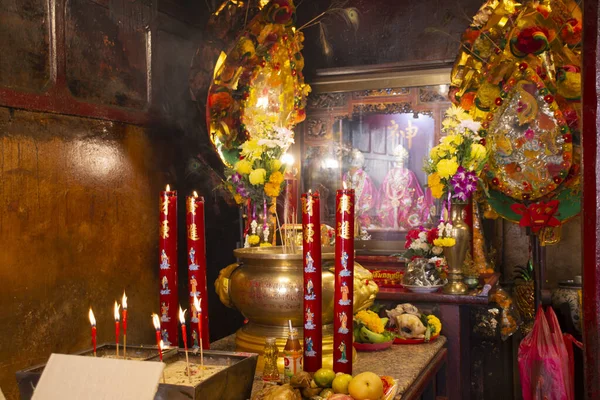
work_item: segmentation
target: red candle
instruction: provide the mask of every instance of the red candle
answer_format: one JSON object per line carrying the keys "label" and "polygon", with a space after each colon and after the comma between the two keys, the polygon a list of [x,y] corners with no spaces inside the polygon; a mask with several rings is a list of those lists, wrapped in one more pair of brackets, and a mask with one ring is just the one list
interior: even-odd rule
{"label": "red candle", "polygon": [[333,371],[352,374],[353,325],[353,286],[354,264],[354,190],[345,188],[336,192],[335,274],[334,315]]}
{"label": "red candle", "polygon": [[159,318],[157,314],[152,314],[153,325],[154,325],[156,332],[156,339],[159,356],[160,361],[162,361],[163,360],[162,355],[162,346],[163,342],[161,339],[161,324]]}
{"label": "red candle", "polygon": [[96,336],[97,332],[96,325],[96,320],[93,312],[90,306],[89,314],[89,318],[91,325],[91,335],[92,339],[93,353],[95,357],[96,355],[97,341]]}
{"label": "red candle", "polygon": [[320,213],[320,201],[318,192],[313,194],[310,192],[302,195],[302,218],[303,240],[304,294],[303,320],[304,334],[304,370],[308,372],[315,372],[322,367],[322,279],[321,256]]}
{"label": "red candle", "polygon": [[120,315],[119,308],[120,310],[120,306],[115,300],[114,308],[115,328],[115,336],[116,348],[116,352],[117,358],[119,355],[119,341],[120,331],[119,327],[120,319]]}
{"label": "red candle", "polygon": [[122,298],[123,315],[122,324],[124,341],[123,339],[123,356],[126,357],[126,350],[127,340],[126,342],[127,334],[127,297],[125,293],[125,291]]}
{"label": "red candle", "polygon": [[[187,196],[186,203],[187,239],[190,307],[194,304],[194,296],[206,299],[207,295],[206,264],[205,221],[204,204],[204,199],[194,192],[192,196]],[[207,332],[203,337],[200,333],[196,332],[198,340],[203,340],[203,347],[209,349],[208,322],[208,314],[203,316],[199,315],[192,315],[191,323],[198,323],[202,331]],[[194,331],[192,324],[192,336]]]}
{"label": "red candle", "polygon": [[201,298],[199,300],[198,297],[194,296],[193,302],[198,316],[198,342],[202,341],[203,335],[203,330],[201,322],[202,321],[202,317]]}
{"label": "red candle", "polygon": [[187,350],[187,336],[186,332],[185,315],[185,310],[182,311],[181,307],[179,307],[179,319],[181,326],[182,336],[184,345],[184,349]]}
{"label": "red candle", "polygon": [[177,310],[176,308],[178,304],[177,275],[178,262],[177,261],[177,192],[169,190],[171,186],[167,185],[166,190],[161,192],[160,197],[159,234],[159,259],[160,307],[161,311],[160,316],[161,330],[159,331],[162,337],[164,344],[168,346],[174,343],[178,343]]}
{"label": "red candle", "polygon": [[124,293],[122,299],[122,306],[123,310],[122,325],[124,338],[126,337],[127,331],[127,298],[125,292]]}

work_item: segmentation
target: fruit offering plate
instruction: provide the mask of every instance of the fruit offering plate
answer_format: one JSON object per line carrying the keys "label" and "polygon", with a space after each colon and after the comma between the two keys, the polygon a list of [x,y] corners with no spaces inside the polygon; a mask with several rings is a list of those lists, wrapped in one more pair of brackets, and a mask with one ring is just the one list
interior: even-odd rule
{"label": "fruit offering plate", "polygon": [[[396,337],[393,342],[393,344],[420,344],[425,343],[425,339],[423,338],[418,338],[405,339],[398,337]],[[429,341],[426,343],[429,343],[435,341],[439,336],[439,334],[435,334],[435,335],[430,337]]]}
{"label": "fruit offering plate", "polygon": [[354,348],[358,351],[366,351],[364,352],[373,351],[378,351],[387,349],[391,347],[395,340],[391,340],[386,342],[380,343],[360,343],[354,342],[353,344]]}
{"label": "fruit offering plate", "polygon": [[403,285],[403,287],[415,293],[432,293],[437,291],[444,286],[442,285],[425,286],[411,285]]}

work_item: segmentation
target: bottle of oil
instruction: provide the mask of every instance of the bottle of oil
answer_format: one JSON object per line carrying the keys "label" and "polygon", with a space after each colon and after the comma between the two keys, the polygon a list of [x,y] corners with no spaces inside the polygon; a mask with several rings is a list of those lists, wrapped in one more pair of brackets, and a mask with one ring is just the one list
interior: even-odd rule
{"label": "bottle of oil", "polygon": [[268,337],[265,342],[265,346],[263,355],[264,361],[264,366],[262,380],[272,382],[277,382],[280,380],[280,376],[277,364],[278,356],[278,348],[276,344],[276,338]]}
{"label": "bottle of oil", "polygon": [[291,377],[298,372],[302,371],[302,348],[299,340],[297,334],[297,330],[292,327],[290,321],[290,328],[288,338],[284,350],[284,380],[286,383],[290,381]]}

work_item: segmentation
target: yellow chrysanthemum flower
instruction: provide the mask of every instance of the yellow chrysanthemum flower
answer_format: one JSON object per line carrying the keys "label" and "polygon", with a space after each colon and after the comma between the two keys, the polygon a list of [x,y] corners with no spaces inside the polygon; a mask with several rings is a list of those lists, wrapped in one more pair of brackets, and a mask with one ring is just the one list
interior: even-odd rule
{"label": "yellow chrysanthemum flower", "polygon": [[277,171],[276,171],[272,173],[269,179],[269,181],[277,185],[281,184],[283,182],[284,178],[283,174],[281,172]]}
{"label": "yellow chrysanthemum flower", "polygon": [[244,202],[244,198],[240,195],[236,193],[235,195],[234,193],[234,199],[236,203],[236,204],[240,205]]}
{"label": "yellow chrysanthemum flower", "polygon": [[260,168],[252,171],[249,175],[249,180],[251,184],[255,186],[264,184],[266,175],[266,170],[262,168]]}
{"label": "yellow chrysanthemum flower", "polygon": [[251,172],[252,168],[252,163],[246,160],[241,160],[236,163],[234,167],[236,171],[240,174],[244,175],[248,175]]}
{"label": "yellow chrysanthemum flower", "polygon": [[441,333],[442,326],[441,321],[434,315],[428,315],[427,317],[427,321],[429,325],[430,325],[435,329],[432,333],[432,335]]}
{"label": "yellow chrysanthemum flower", "polygon": [[470,157],[475,160],[479,161],[483,161],[487,157],[487,153],[486,148],[482,145],[478,143],[473,143],[471,144],[470,153]]}
{"label": "yellow chrysanthemum flower", "polygon": [[441,179],[447,179],[454,175],[458,168],[458,164],[455,158],[450,159],[444,159],[439,161],[436,169]]}
{"label": "yellow chrysanthemum flower", "polygon": [[442,184],[438,173],[433,173],[429,175],[428,176],[428,185],[431,191],[432,196],[435,198],[441,198],[443,194],[444,189],[444,185]]}
{"label": "yellow chrysanthemum flower", "polygon": [[253,246],[259,244],[260,240],[260,237],[257,235],[252,235],[248,236],[248,243]]}
{"label": "yellow chrysanthemum flower", "polygon": [[444,247],[450,247],[454,246],[456,242],[454,238],[445,237],[443,238],[438,238],[434,240],[434,244],[435,246]]}
{"label": "yellow chrysanthemum flower", "polygon": [[266,195],[270,197],[275,197],[279,196],[280,192],[280,184],[278,184],[271,182],[269,182],[265,184],[264,189]]}
{"label": "yellow chrysanthemum flower", "polygon": [[469,118],[469,114],[463,109],[459,106],[452,104],[450,108],[448,108],[445,112],[445,116],[451,118],[455,118],[458,120],[466,119]]}
{"label": "yellow chrysanthemum flower", "polygon": [[272,247],[272,244],[268,242],[262,242],[264,243],[260,243],[260,247]]}
{"label": "yellow chrysanthemum flower", "polygon": [[271,159],[270,166],[271,170],[274,171],[279,171],[281,167],[282,164],[280,160],[276,159],[272,160]]}
{"label": "yellow chrysanthemum flower", "polygon": [[354,317],[359,320],[371,331],[377,333],[381,333],[384,331],[384,327],[383,323],[381,319],[377,314],[372,311],[368,310],[364,310],[358,312]]}
{"label": "yellow chrysanthemum flower", "polygon": [[240,146],[241,154],[249,160],[252,161],[261,157],[262,156],[263,148],[262,146],[258,144],[258,139],[252,139],[245,142]]}

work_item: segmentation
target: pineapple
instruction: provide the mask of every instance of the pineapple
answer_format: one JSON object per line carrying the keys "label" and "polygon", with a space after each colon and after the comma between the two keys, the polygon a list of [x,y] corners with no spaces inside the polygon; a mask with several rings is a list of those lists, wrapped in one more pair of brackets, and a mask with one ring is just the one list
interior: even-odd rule
{"label": "pineapple", "polygon": [[528,334],[532,328],[535,315],[535,300],[534,277],[534,273],[532,261],[530,259],[525,267],[520,266],[516,267],[514,272],[515,290],[515,303],[524,323],[521,328],[524,335]]}

